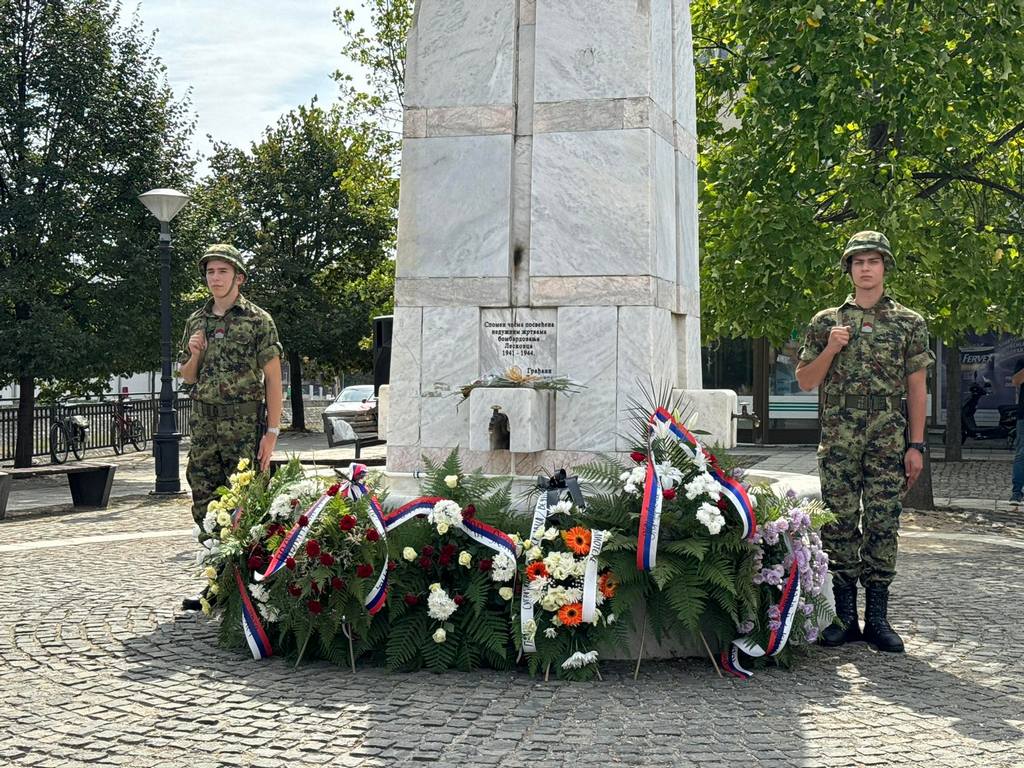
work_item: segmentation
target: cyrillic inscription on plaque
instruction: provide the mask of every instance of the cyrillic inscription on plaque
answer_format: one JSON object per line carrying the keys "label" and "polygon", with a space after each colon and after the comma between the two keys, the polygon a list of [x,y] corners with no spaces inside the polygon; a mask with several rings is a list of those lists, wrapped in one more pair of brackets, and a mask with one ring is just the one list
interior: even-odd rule
{"label": "cyrillic inscription on plaque", "polygon": [[481,309],[481,374],[501,373],[516,365],[526,375],[556,375],[556,309]]}

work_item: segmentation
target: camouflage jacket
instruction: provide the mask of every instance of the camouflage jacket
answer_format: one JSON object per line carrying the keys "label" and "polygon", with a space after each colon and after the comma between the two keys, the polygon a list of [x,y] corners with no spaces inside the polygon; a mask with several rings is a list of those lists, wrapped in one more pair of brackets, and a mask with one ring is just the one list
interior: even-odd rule
{"label": "camouflage jacket", "polygon": [[849,345],[836,356],[822,383],[820,396],[839,393],[848,394],[897,396],[905,394],[907,376],[932,364],[935,357],[930,350],[926,323],[920,315],[884,294],[870,311],[857,307],[851,294],[841,306],[820,311],[809,322],[799,356],[800,361],[806,363],[815,360],[826,348],[831,328],[837,325],[851,326]]}
{"label": "camouflage jacket", "polygon": [[264,400],[264,365],[283,353],[275,324],[270,314],[241,296],[224,317],[214,315],[212,299],[191,315],[186,322],[178,360],[182,365],[192,357],[187,344],[192,334],[201,329],[206,333],[207,347],[199,368],[197,382],[191,386],[192,397],[206,403],[221,404]]}

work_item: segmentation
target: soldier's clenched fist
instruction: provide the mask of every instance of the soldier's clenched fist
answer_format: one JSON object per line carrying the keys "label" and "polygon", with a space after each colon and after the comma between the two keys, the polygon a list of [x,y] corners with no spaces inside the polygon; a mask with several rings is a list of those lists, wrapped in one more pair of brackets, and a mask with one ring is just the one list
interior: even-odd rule
{"label": "soldier's clenched fist", "polygon": [[201,355],[206,348],[207,344],[205,332],[202,329],[192,334],[189,339],[188,344],[189,350],[193,357]]}
{"label": "soldier's clenched fist", "polygon": [[837,353],[848,345],[850,338],[850,326],[838,325],[831,328],[827,344],[827,348]]}

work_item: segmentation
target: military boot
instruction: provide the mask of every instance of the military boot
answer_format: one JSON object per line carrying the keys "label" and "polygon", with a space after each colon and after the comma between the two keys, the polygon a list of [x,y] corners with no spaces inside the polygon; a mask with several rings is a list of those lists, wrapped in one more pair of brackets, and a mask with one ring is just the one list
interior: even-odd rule
{"label": "military boot", "polygon": [[898,653],[904,652],[904,643],[900,637],[889,624],[887,617],[888,585],[868,585],[866,589],[865,623],[863,639],[875,647],[880,651]]}
{"label": "military boot", "polygon": [[857,609],[857,586],[854,582],[846,585],[836,585],[834,591],[837,617],[843,626],[834,623],[825,628],[819,636],[819,643],[824,646],[831,647],[841,646],[846,643],[863,640],[858,620]]}

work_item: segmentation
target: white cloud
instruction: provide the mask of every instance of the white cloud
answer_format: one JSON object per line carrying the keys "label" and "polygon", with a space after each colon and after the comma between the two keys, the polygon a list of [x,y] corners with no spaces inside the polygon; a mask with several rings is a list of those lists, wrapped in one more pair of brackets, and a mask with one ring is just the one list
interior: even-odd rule
{"label": "white cloud", "polygon": [[206,136],[238,146],[247,146],[281,115],[318,95],[321,104],[328,105],[337,98],[338,87],[330,75],[338,69],[353,70],[340,52],[345,39],[332,18],[337,6],[358,7],[356,0],[139,0],[138,13],[147,32],[156,30],[155,51],[167,67],[167,78],[179,98],[191,89],[191,102],[198,119],[193,144],[198,154],[206,154],[211,148]]}

